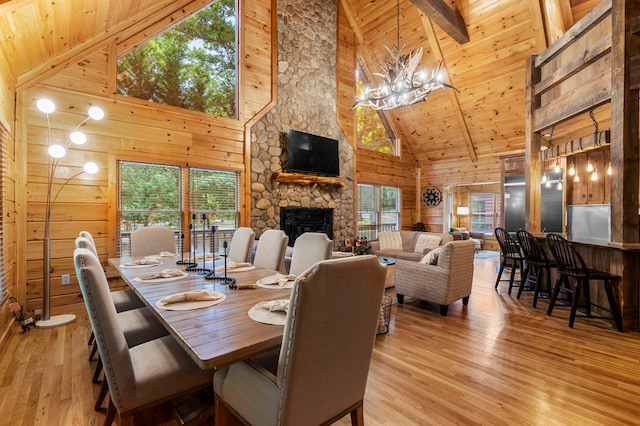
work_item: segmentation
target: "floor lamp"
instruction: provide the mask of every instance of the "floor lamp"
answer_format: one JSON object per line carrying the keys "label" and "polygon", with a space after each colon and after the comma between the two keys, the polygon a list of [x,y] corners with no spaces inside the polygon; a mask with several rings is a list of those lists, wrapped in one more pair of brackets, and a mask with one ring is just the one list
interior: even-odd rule
{"label": "floor lamp", "polygon": [[468,206],[458,206],[456,211],[458,220],[458,228],[460,228],[460,217],[463,216],[468,216],[470,212],[470,210]]}
{"label": "floor lamp", "polygon": [[67,150],[72,144],[81,145],[86,142],[86,136],[77,130],[90,119],[101,120],[105,115],[99,107],[89,107],[88,116],[76,126],[67,139],[64,144],[51,143],[51,129],[49,115],[55,111],[55,104],[49,99],[39,99],[36,107],[47,116],[47,138],[49,159],[48,164],[47,191],[43,245],[43,304],[42,319],[36,322],[37,327],[45,328],[56,327],[70,323],[75,320],[75,315],[67,314],[50,316],[50,263],[51,259],[50,242],[50,233],[51,211],[54,204],[62,189],[73,179],[83,173],[94,174],[98,171],[98,166],[92,162],[85,163],[82,171],[66,179],[53,196],[53,181],[59,160],[65,156]]}

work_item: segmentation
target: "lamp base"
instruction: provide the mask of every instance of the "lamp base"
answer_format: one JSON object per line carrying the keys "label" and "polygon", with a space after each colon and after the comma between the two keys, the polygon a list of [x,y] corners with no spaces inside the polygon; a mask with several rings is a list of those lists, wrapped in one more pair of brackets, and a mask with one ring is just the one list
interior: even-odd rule
{"label": "lamp base", "polygon": [[49,320],[40,320],[35,323],[36,327],[41,328],[51,328],[60,326],[68,324],[74,322],[76,318],[76,316],[72,314],[65,314],[61,315],[50,316]]}

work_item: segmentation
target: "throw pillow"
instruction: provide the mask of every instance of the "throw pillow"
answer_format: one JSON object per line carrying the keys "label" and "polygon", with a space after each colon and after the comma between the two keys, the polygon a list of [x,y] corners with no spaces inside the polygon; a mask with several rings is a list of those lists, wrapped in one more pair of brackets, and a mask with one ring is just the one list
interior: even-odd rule
{"label": "throw pillow", "polygon": [[441,249],[442,248],[438,247],[428,252],[420,261],[420,263],[434,265],[436,265],[438,260],[439,253]]}
{"label": "throw pillow", "polygon": [[419,234],[418,238],[417,238],[415,247],[413,252],[420,253],[424,253],[426,249],[434,249],[440,246],[441,241],[441,237],[436,235],[426,234]]}
{"label": "throw pillow", "polygon": [[402,244],[402,240],[400,232],[396,231],[392,232],[380,232],[379,235],[380,250],[387,249],[402,250],[403,248]]}

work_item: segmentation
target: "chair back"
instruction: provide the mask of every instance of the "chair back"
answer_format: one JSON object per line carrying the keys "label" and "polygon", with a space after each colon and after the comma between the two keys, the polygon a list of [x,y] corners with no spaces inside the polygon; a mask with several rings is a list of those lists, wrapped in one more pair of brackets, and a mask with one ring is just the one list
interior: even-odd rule
{"label": "chair back", "polygon": [[95,249],[96,246],[95,241],[92,235],[92,234],[87,231],[80,231],[79,236],[80,237],[82,237],[88,239]]}
{"label": "chair back", "polygon": [[258,266],[273,270],[280,271],[282,267],[288,240],[288,238],[284,231],[270,229],[263,232],[259,238],[253,263]]}
{"label": "chair back", "polygon": [[558,234],[547,234],[546,239],[547,243],[558,266],[558,269],[561,274],[576,277],[586,277],[588,274],[588,269],[582,257],[571,244],[571,243],[562,236]]}
{"label": "chair back", "polygon": [[228,254],[228,260],[235,262],[250,262],[250,258],[255,238],[255,233],[251,228],[245,227],[240,227],[235,230],[232,238]]}
{"label": "chair back", "polygon": [[534,235],[525,230],[517,230],[517,238],[524,256],[527,262],[532,264],[544,266],[550,264],[549,259],[543,246]]}
{"label": "chair back", "polygon": [[289,274],[299,275],[311,266],[320,261],[330,259],[332,256],[333,241],[329,239],[325,233],[315,233],[307,232],[297,237],[294,243]]}
{"label": "chair back", "polygon": [[512,237],[510,233],[503,228],[497,227],[495,230],[495,235],[500,247],[501,252],[502,256],[507,257],[521,257],[520,248],[517,240]]}
{"label": "chair back", "polygon": [[90,240],[84,237],[77,237],[75,240],[75,244],[76,248],[84,248],[89,250],[97,257],[99,256],[98,255],[96,247],[92,244]]}
{"label": "chair back", "polygon": [[292,290],[277,370],[277,384],[283,393],[280,405],[280,418],[278,424],[321,424],[362,401],[364,396],[384,288],[386,270],[374,255],[366,255],[320,261],[297,278]]}
{"label": "chair back", "polygon": [[131,232],[130,236],[131,246],[131,257],[137,257],[158,254],[162,251],[167,251],[173,253],[176,251],[174,232],[168,228],[159,226],[152,226],[150,227],[143,227]]}
{"label": "chair back", "polygon": [[134,389],[135,377],[127,343],[124,336],[110,292],[105,274],[98,259],[88,248],[76,248],[74,254],[74,264],[78,280],[105,372],[105,377],[108,383],[114,405],[121,411],[135,404]]}

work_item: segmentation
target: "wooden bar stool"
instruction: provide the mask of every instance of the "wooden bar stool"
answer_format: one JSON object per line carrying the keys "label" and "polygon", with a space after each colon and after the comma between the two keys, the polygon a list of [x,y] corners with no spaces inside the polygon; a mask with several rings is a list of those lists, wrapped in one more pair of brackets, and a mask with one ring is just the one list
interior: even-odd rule
{"label": "wooden bar stool", "polygon": [[[601,318],[592,314],[591,309],[592,305],[611,313],[613,320],[618,331],[622,331],[622,320],[611,282],[619,280],[620,276],[603,271],[587,267],[582,257],[568,240],[557,234],[549,234],[546,238],[549,247],[556,261],[560,275],[556,281],[547,315],[551,315],[556,300],[563,281],[568,291],[573,291],[569,327],[573,328],[579,298],[581,294],[584,301],[584,312],[587,318]],[[609,309],[592,303],[590,295],[590,281],[602,282],[608,299]],[[571,278],[576,281],[575,289],[571,290],[569,283]]]}
{"label": "wooden bar stool", "polygon": [[[557,264],[548,257],[545,250],[536,237],[527,231],[523,230],[517,230],[517,237],[525,259],[526,266],[522,285],[520,286],[517,297],[519,299],[524,289],[529,289],[534,291],[533,307],[537,306],[539,296],[551,298],[552,289],[551,280],[551,268],[556,268]],[[543,288],[543,274],[546,282],[546,288]]]}

